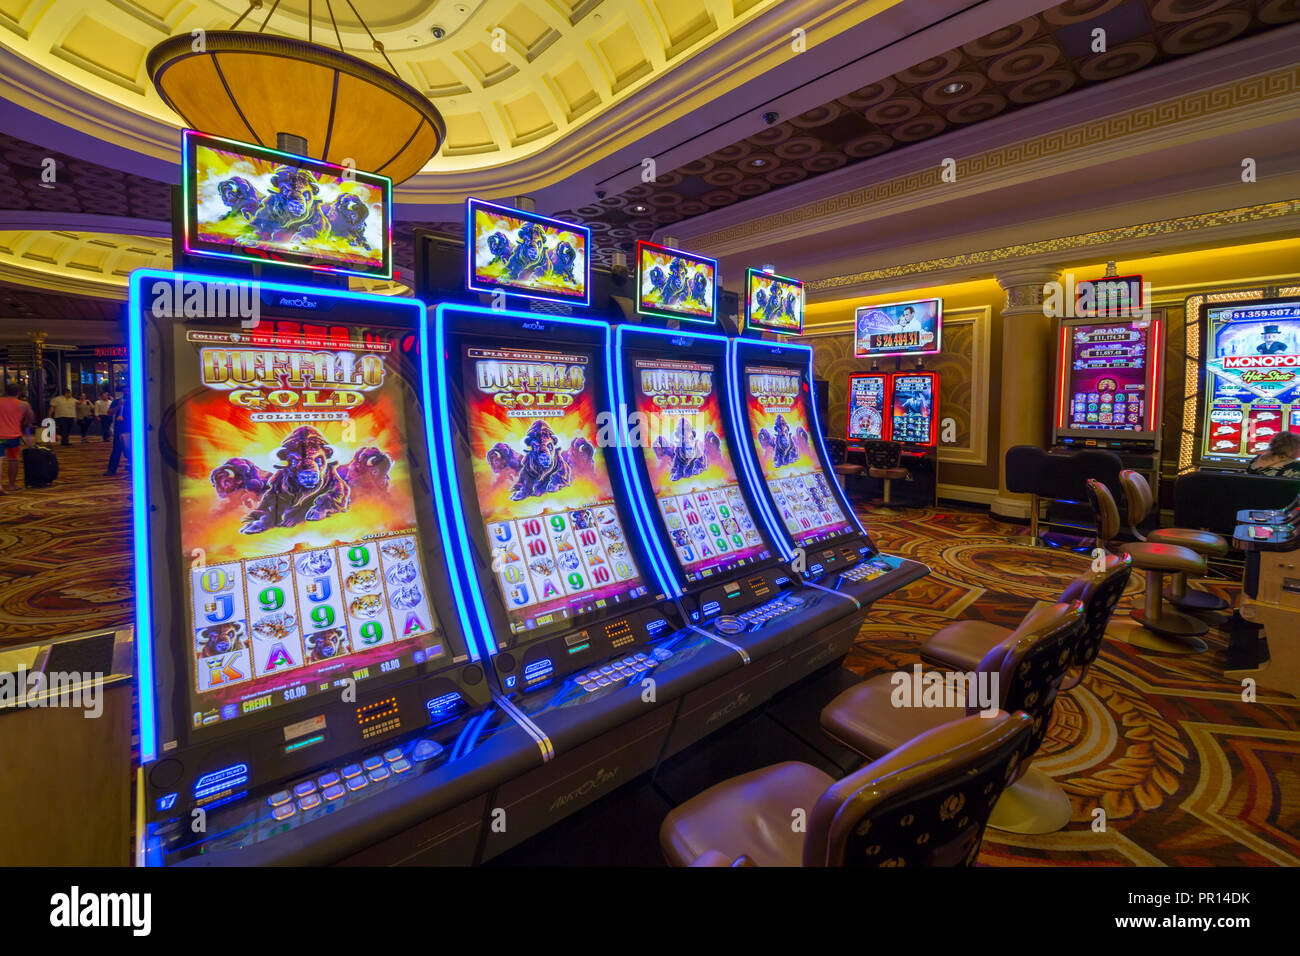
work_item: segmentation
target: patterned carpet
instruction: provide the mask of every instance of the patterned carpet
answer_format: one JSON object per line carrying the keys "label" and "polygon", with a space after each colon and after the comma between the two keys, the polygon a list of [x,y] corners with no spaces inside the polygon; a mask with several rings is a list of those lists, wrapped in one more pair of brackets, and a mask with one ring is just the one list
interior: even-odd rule
{"label": "patterned carpet", "polygon": [[[1175,656],[1142,650],[1120,640],[1110,640],[1082,685],[1058,699],[1052,730],[1035,764],[1061,782],[1071,797],[1075,817],[1067,830],[1042,838],[988,831],[980,863],[988,865],[1300,865],[1300,700],[1270,689],[1263,672],[1256,700],[1244,703],[1240,682],[1222,678],[1223,637],[1211,631],[1208,654]],[[123,626],[131,621],[129,477],[102,478],[109,446],[93,442],[59,449],[61,476],[53,487],[0,498],[0,646],[100,627]],[[933,574],[875,605],[847,665],[864,675],[888,669],[911,668],[923,639],[952,620],[976,618],[1013,626],[1038,601],[1052,600],[1086,565],[1085,558],[1066,552],[1024,548],[1021,529],[994,521],[985,514],[947,509],[864,509],[863,516],[882,550],[925,562]],[[1095,809],[1105,810],[1105,831],[1094,830]],[[1141,581],[1135,577],[1127,600],[1141,600]],[[1231,598],[1237,587],[1216,583],[1211,588]],[[1119,614],[1113,632],[1124,628]]]}

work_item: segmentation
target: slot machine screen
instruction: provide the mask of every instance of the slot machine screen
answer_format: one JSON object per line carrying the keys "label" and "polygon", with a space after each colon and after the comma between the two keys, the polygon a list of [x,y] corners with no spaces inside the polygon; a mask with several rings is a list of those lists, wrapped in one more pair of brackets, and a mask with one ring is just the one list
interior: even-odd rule
{"label": "slot machine screen", "polygon": [[1093,433],[1154,436],[1158,399],[1154,387],[1154,351],[1159,340],[1159,320],[1139,321],[1116,321],[1063,323],[1060,334],[1059,348],[1057,434],[1078,435]]}
{"label": "slot machine screen", "polygon": [[891,440],[907,444],[931,445],[935,443],[934,429],[937,377],[936,373],[896,373],[892,376],[890,406],[891,428]]}
{"label": "slot machine screen", "polygon": [[746,316],[748,327],[752,329],[795,335],[802,334],[804,310],[804,290],[802,281],[787,278],[751,268],[747,272],[747,293]]}
{"label": "slot machine screen", "polygon": [[475,292],[491,293],[499,291],[528,298],[584,306],[590,303],[590,265],[591,233],[586,227],[471,198],[466,203],[468,272],[466,288]]}
{"label": "slot machine screen", "polygon": [[640,449],[650,477],[650,483],[675,554],[687,580],[693,582],[771,557],[742,494],[724,429],[718,391],[721,381],[716,365],[668,359],[634,359],[633,395],[644,431]]}
{"label": "slot machine screen", "polygon": [[666,318],[709,323],[716,323],[717,262],[703,256],[638,240],[637,247],[636,280],[637,289],[636,310],[640,314]]}
{"label": "slot machine screen", "polygon": [[1203,461],[1243,465],[1267,449],[1273,437],[1282,431],[1300,432],[1300,299],[1263,302],[1210,305],[1205,314],[1205,413],[1202,426],[1201,455]]}
{"label": "slot machine screen", "polygon": [[184,240],[187,253],[281,264],[312,269],[383,278],[392,276],[391,181],[385,177],[271,149],[210,136],[188,130],[183,133],[184,205]]}
{"label": "slot machine screen", "polygon": [[942,317],[942,300],[938,298],[860,307],[855,310],[855,356],[861,358],[875,358],[887,356],[913,356],[937,353],[941,347]]}
{"label": "slot machine screen", "polygon": [[[178,565],[187,569],[190,655],[189,710],[196,730],[330,691],[341,678],[364,679],[449,655],[428,591],[427,544],[413,490],[412,463],[425,455],[419,398],[420,374],[400,345],[411,331],[369,327],[340,341],[336,327],[328,339],[232,330],[217,323],[174,324],[179,540]],[[413,455],[407,441],[421,443]]]}
{"label": "slot machine screen", "polygon": [[847,421],[847,435],[852,440],[885,440],[888,436],[886,412],[887,393],[887,376],[883,374],[861,374],[850,376]]}
{"label": "slot machine screen", "polygon": [[598,437],[595,371],[588,353],[490,348],[463,345],[461,354],[474,482],[501,600],[512,633],[539,636],[564,626],[578,616],[640,598],[648,592],[616,510],[605,454]]}
{"label": "slot machine screen", "polygon": [[856,529],[840,507],[814,446],[808,408],[809,396],[808,385],[801,370],[778,366],[745,365],[743,374],[748,422],[764,478],[781,518],[796,544],[803,546],[827,540]]}

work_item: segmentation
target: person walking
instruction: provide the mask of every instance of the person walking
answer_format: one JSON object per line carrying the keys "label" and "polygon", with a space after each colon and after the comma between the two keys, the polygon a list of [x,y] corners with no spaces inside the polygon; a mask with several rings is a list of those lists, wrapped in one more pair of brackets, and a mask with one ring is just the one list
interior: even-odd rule
{"label": "person walking", "polygon": [[113,405],[112,400],[108,392],[101,392],[94,405],[94,413],[99,422],[102,442],[107,442],[111,440],[112,417],[111,413]]}
{"label": "person walking", "polygon": [[112,414],[113,424],[113,445],[106,476],[115,476],[123,454],[127,455],[128,468],[130,463],[131,414],[128,390],[123,390],[114,405]]}
{"label": "person walking", "polygon": [[77,415],[77,403],[72,394],[72,390],[68,389],[61,395],[55,396],[49,403],[49,416],[55,420],[57,431],[62,445],[70,445],[71,431]]}
{"label": "person walking", "polygon": [[16,383],[10,382],[5,387],[0,402],[0,448],[4,451],[7,487],[0,490],[0,496],[17,490],[17,476],[24,431],[34,423],[35,419],[34,411],[28,403],[20,398],[20,389]]}
{"label": "person walking", "polygon": [[83,391],[77,399],[77,423],[80,434],[80,439],[82,444],[86,443],[88,433],[95,419],[94,405]]}

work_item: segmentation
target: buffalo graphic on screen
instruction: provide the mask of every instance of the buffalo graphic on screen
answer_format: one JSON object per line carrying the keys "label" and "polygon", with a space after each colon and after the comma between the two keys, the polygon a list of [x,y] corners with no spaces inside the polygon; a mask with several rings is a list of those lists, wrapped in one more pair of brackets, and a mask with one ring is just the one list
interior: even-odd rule
{"label": "buffalo graphic on screen", "polygon": [[700,474],[711,465],[722,463],[721,441],[711,430],[705,432],[702,447],[697,438],[697,429],[683,416],[673,430],[673,441],[669,442],[662,434],[654,439],[653,448],[657,457],[671,462],[670,480],[677,481]]}
{"label": "buffalo graphic on screen", "polygon": [[779,468],[797,461],[803,453],[801,449],[809,448],[809,436],[801,427],[795,435],[784,416],[778,414],[771,431],[765,428],[760,431],[758,437],[761,446],[772,454],[774,466]]}
{"label": "buffalo graphic on screen", "polygon": [[572,483],[575,471],[589,473],[594,469],[595,449],[587,439],[581,436],[574,437],[567,450],[560,450],[560,439],[544,420],[535,420],[523,439],[524,449],[520,452],[501,441],[489,449],[486,456],[489,465],[494,473],[510,472],[515,480],[510,495],[512,500],[545,495],[563,490]]}
{"label": "buffalo graphic on screen", "polygon": [[256,505],[245,515],[240,531],[245,534],[257,534],[274,527],[293,527],[305,521],[316,521],[346,511],[356,495],[386,492],[393,459],[381,450],[373,447],[360,448],[348,463],[341,465],[335,458],[335,451],[320,431],[312,426],[303,425],[293,430],[273,454],[278,461],[271,471],[265,471],[247,458],[231,458],[212,470],[210,477],[214,490],[219,498],[247,505],[250,499],[256,499]]}

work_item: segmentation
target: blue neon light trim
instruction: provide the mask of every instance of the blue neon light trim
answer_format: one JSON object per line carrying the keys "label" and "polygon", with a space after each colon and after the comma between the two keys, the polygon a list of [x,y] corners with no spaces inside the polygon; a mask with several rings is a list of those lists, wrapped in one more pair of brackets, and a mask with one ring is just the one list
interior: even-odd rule
{"label": "blue neon light trim", "polygon": [[[142,765],[157,759],[157,704],[153,653],[152,584],[149,574],[148,480],[145,449],[153,444],[145,429],[145,365],[143,305],[144,285],[149,282],[183,283],[189,281],[215,283],[252,282],[257,289],[303,295],[322,300],[348,300],[382,305],[390,309],[410,308],[417,311],[417,325],[425,367],[419,370],[426,404],[426,436],[429,436],[427,403],[430,395],[427,365],[427,308],[421,300],[340,289],[328,289],[282,282],[254,280],[206,273],[139,269],[132,272],[129,279],[128,347],[130,358],[131,407],[133,439],[131,445],[134,578],[136,590],[136,631],[137,677],[140,708],[140,749]],[[431,443],[427,454],[436,489],[438,476],[436,448]],[[434,495],[442,536],[447,540],[447,529],[440,496]],[[474,661],[482,657],[470,631],[466,631],[467,648]]]}
{"label": "blue neon light trim", "polygon": [[[676,336],[683,333],[654,329],[634,329],[620,325],[615,332],[615,355],[611,356],[609,367],[610,384],[617,383],[617,413],[620,418],[616,444],[618,451],[619,466],[624,478],[624,485],[635,489],[632,499],[633,515],[652,560],[659,565],[658,576],[661,582],[667,582],[671,586],[663,589],[671,598],[684,595],[684,581],[674,573],[678,567],[668,559],[658,534],[652,533],[653,523],[648,502],[655,499],[642,483],[634,462],[626,428],[628,409],[623,370],[624,335],[630,332]],[[723,337],[704,334],[692,337],[719,339]]]}
{"label": "blue neon light trim", "polygon": [[[583,308],[589,307],[591,299],[591,281],[592,235],[589,227],[544,216],[538,214],[469,197],[466,201],[466,289],[471,292],[494,294],[498,292],[511,296],[558,303]],[[584,262],[584,286],[582,298],[532,293],[525,288],[518,288],[501,285],[484,286],[475,284],[473,264],[476,253],[473,213],[476,208],[487,208],[521,220],[548,224],[585,237]]]}
{"label": "blue neon light trim", "polygon": [[758,470],[753,447],[753,439],[748,420],[739,403],[739,397],[743,384],[739,366],[739,351],[741,340],[735,339],[728,342],[729,357],[728,368],[730,379],[728,393],[730,397],[735,428],[743,431],[739,454],[744,469],[755,492],[753,496],[757,502],[764,521],[768,525],[770,539],[776,543],[783,560],[790,561],[794,556],[793,548],[788,542],[788,533],[783,524],[779,524],[768,503],[768,498],[771,492]]}
{"label": "blue neon light trim", "polygon": [[[495,654],[498,648],[488,615],[478,575],[472,566],[470,540],[464,511],[459,493],[460,481],[456,454],[448,454],[447,496],[452,503],[458,555],[449,556],[449,563],[460,571],[465,589],[471,599],[485,655]],[[557,324],[595,328],[603,331],[606,368],[606,403],[612,403],[613,393],[609,378],[612,373],[611,335],[608,323],[598,320],[567,316],[539,315],[513,310],[501,310],[442,302],[435,309],[435,342],[439,359],[444,355],[446,347],[446,325],[448,313],[496,319],[504,318],[535,322],[553,322]],[[442,428],[443,449],[452,449],[451,418],[447,402],[448,392],[447,368],[450,362],[439,360],[437,377],[440,402],[438,410]],[[663,576],[651,557],[649,571],[657,581],[660,591],[666,592]],[[464,592],[458,588],[458,608],[463,610]],[[641,573],[645,577],[646,569],[642,568]]]}

